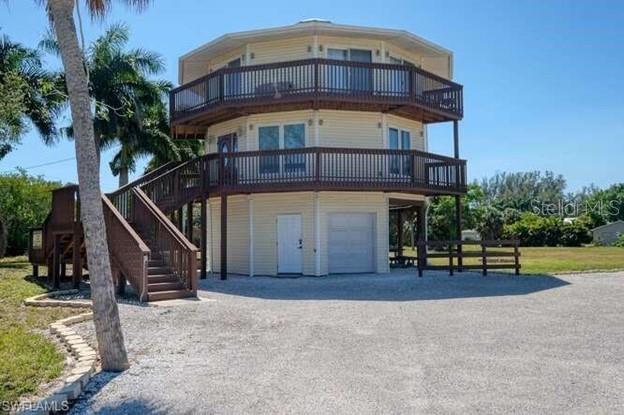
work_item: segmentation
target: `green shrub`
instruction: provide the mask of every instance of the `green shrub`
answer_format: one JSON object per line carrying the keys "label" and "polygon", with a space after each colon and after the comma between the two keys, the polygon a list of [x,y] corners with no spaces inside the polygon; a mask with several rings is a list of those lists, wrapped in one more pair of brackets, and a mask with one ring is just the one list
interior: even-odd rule
{"label": "green shrub", "polygon": [[40,226],[49,212],[51,204],[51,191],[61,186],[62,183],[47,181],[41,177],[28,175],[25,171],[0,175],[0,214],[3,218],[6,238],[6,255],[22,255],[28,248],[28,232],[30,228]]}
{"label": "green shrub", "polygon": [[590,243],[592,238],[590,234],[589,230],[585,223],[578,220],[571,223],[564,223],[562,227],[561,245],[570,247],[575,246],[580,246],[584,244]]}
{"label": "green shrub", "polygon": [[496,208],[488,205],[482,209],[482,211],[476,225],[476,229],[483,240],[495,240],[500,238],[503,231],[504,221],[504,217],[503,212]]}
{"label": "green shrub", "polygon": [[560,217],[554,216],[540,216],[534,213],[526,212],[521,215],[520,220],[509,225],[505,225],[503,231],[503,238],[508,239],[518,239],[523,246],[580,246],[591,241],[591,237],[585,221],[577,221],[570,223],[565,223]]}
{"label": "green shrub", "polygon": [[613,246],[620,247],[624,247],[624,233],[620,233],[617,238],[615,242],[614,241]]}
{"label": "green shrub", "polygon": [[2,217],[0,215],[0,258],[3,258],[6,251],[6,231]]}

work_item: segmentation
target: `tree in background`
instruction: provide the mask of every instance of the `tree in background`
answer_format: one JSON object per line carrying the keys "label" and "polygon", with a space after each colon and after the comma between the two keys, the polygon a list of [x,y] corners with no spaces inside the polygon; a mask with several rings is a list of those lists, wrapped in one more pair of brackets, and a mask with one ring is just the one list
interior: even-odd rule
{"label": "tree in background", "polygon": [[[430,199],[430,205],[428,211],[428,239],[433,240],[444,240],[455,239],[456,232],[455,215],[455,198],[451,196],[436,196]],[[484,194],[481,188],[477,183],[468,185],[468,190],[466,194],[462,196],[462,219],[463,229],[471,229],[475,227],[479,220],[484,199]]]}
{"label": "tree in background", "polygon": [[47,181],[42,176],[30,176],[23,170],[13,173],[0,175],[0,210],[4,223],[6,242],[6,255],[23,255],[28,247],[28,232],[30,228],[41,226],[51,208],[51,191],[61,186],[61,182]]}
{"label": "tree in background", "polygon": [[[99,181],[99,157],[94,131],[94,116],[91,110],[92,101],[89,92],[89,82],[85,55],[79,44],[74,19],[74,7],[80,5],[73,0],[45,0],[58,43],[65,73],[65,78],[71,111],[77,162],[82,223],[85,229],[85,237],[91,284],[95,331],[103,371],[122,371],[129,366],[115,297],[106,232],[101,191]],[[104,16],[110,9],[112,0],[85,0],[85,4],[92,17]],[[141,8],[148,4],[148,0],[126,0],[125,3]]]}
{"label": "tree in background", "polygon": [[505,220],[503,212],[497,208],[491,205],[486,205],[481,207],[480,208],[480,213],[476,222],[475,228],[483,240],[495,240],[500,239],[503,232],[503,228],[505,223]]}
{"label": "tree in background", "polygon": [[5,256],[6,250],[7,239],[6,230],[3,217],[1,215],[0,218],[0,258],[2,258]]}
{"label": "tree in background", "polygon": [[518,172],[512,173],[500,172],[488,179],[483,179],[481,185],[487,201],[500,209],[513,208],[522,211],[530,211],[535,202],[556,203],[565,199],[564,191],[566,186],[566,182],[562,175],[555,175],[553,172],[547,171],[543,173],[537,171],[531,172]]}
{"label": "tree in background", "polygon": [[22,136],[29,130],[29,124],[33,124],[46,144],[52,144],[56,141],[58,134],[55,121],[62,108],[65,101],[64,95],[57,92],[60,82],[59,76],[44,69],[39,51],[25,47],[10,40],[7,36],[3,34],[0,38],[0,159],[13,150],[15,146],[19,144]]}

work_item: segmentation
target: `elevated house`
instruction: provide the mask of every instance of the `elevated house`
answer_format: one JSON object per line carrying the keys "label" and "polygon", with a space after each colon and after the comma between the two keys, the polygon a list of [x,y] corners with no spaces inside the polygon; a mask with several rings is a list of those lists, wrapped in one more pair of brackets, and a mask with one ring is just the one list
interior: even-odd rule
{"label": "elevated house", "polygon": [[[452,81],[454,57],[450,51],[406,31],[341,25],[321,20],[310,20],[284,27],[227,34],[183,55],[179,61],[179,84],[170,95],[171,133],[176,139],[204,139],[206,155],[182,164],[169,164],[108,195],[105,201],[111,250],[117,278],[129,280],[144,300],[153,300],[195,293],[198,266],[202,277],[212,272],[224,279],[231,273],[253,276],[290,274],[319,276],[337,273],[384,273],[389,271],[390,220],[400,228],[404,211],[416,211],[418,238],[424,238],[424,208],[427,195],[456,195],[456,220],[461,223],[459,198],[466,190],[466,162],[458,157],[458,123],[463,117],[462,86]],[[53,232],[53,219],[42,230],[43,248],[33,253],[59,275],[68,257],[80,262],[80,249],[72,256],[72,239],[80,244],[80,236]],[[441,122],[453,122],[454,155],[428,153],[427,125]],[[197,227],[193,223],[193,208],[201,220]],[[448,237],[461,240],[461,225],[457,234]],[[402,242],[395,243],[399,256]],[[193,229],[198,247],[193,244]]]}

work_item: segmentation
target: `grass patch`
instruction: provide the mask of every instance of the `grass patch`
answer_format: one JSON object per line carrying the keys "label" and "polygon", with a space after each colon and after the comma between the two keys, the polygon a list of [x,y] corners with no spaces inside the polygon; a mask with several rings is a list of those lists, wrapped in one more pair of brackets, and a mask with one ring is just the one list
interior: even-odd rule
{"label": "grass patch", "polygon": [[25,298],[47,292],[46,288],[29,277],[31,268],[25,257],[15,257],[0,260],[0,401],[16,402],[20,397],[36,394],[41,384],[53,380],[63,372],[64,356],[49,339],[42,334],[44,329],[54,321],[78,313],[74,308],[48,308],[26,307],[22,303]]}
{"label": "grass patch", "polygon": [[[614,247],[585,246],[587,247],[520,247],[521,274],[549,274],[591,271],[608,271],[624,269],[624,248]],[[442,259],[432,259],[431,262],[435,264],[448,264],[448,260]],[[480,259],[474,258],[466,259],[466,263],[480,263]],[[411,248],[405,247],[405,255],[415,255]],[[464,249],[471,250],[480,250],[480,247],[467,245]],[[503,272],[513,272],[513,270],[504,270]]]}

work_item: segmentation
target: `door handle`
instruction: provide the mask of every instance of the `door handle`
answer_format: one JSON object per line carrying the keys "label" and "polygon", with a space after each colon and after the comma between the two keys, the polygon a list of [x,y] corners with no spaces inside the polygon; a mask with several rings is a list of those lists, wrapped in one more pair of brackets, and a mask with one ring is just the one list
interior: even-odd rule
{"label": "door handle", "polygon": [[299,244],[298,249],[302,249],[302,239],[299,239],[298,243],[299,241]]}

